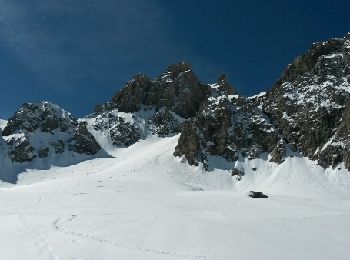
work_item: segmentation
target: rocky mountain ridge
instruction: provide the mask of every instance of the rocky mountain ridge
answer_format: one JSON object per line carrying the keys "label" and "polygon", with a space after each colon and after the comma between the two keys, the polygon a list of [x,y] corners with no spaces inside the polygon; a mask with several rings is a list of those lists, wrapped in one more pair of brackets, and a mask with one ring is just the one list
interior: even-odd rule
{"label": "rocky mountain ridge", "polygon": [[61,165],[73,163],[98,156],[106,155],[106,144],[112,147],[127,147],[151,135],[162,137],[181,134],[173,156],[181,157],[192,165],[202,165],[204,169],[210,170],[217,167],[232,171],[232,175],[244,175],[244,169],[236,168],[237,162],[262,158],[273,163],[282,163],[287,156],[304,156],[316,161],[323,167],[346,167],[350,172],[350,33],[343,38],[313,44],[308,52],[297,58],[290,64],[270,91],[251,97],[246,97],[238,94],[225,75],[221,75],[215,84],[206,84],[199,81],[189,63],[181,62],[171,65],[158,78],[152,79],[143,74],[136,75],[107,102],[96,106],[95,112],[85,118],[79,119],[50,102],[26,103],[6,122],[2,120],[0,128],[0,159],[5,168],[0,171],[2,180],[15,181],[15,178],[4,177],[10,169],[20,166],[17,172],[40,165]]}
{"label": "rocky mountain ridge", "polygon": [[101,148],[87,128],[86,122],[80,122],[69,113],[59,107],[49,102],[40,102],[36,103],[25,103],[3,126],[0,143],[0,163],[4,166],[0,170],[2,179],[8,181],[16,180],[16,176],[10,176],[28,168],[34,167],[39,168],[46,168],[52,165],[64,166],[72,163],[76,163],[87,158],[92,158],[97,155]]}
{"label": "rocky mountain ridge", "polygon": [[184,156],[190,164],[208,164],[208,156],[222,156],[229,161],[233,162],[243,158],[253,159],[265,153],[269,155],[270,161],[281,163],[289,150],[316,161],[323,167],[338,167],[342,162],[349,171],[350,133],[348,127],[349,123],[350,81],[350,33],[343,38],[333,39],[325,42],[313,44],[309,51],[292,62],[272,89],[267,93],[250,98],[223,96],[209,98],[208,106],[204,107],[195,118],[191,119],[185,126],[174,154],[178,156]]}

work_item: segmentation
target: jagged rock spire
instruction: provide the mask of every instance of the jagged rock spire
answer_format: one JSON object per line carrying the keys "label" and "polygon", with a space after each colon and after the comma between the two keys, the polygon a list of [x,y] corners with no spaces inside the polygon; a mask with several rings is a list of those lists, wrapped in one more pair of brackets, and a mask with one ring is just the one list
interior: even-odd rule
{"label": "jagged rock spire", "polygon": [[228,95],[231,95],[238,94],[238,93],[236,89],[229,81],[228,77],[223,73],[219,76],[217,83],[223,90],[225,90]]}
{"label": "jagged rock spire", "polygon": [[[143,107],[148,107],[152,106],[158,109],[162,107],[165,107],[185,118],[193,117],[198,111],[201,104],[209,95],[209,86],[201,84],[196,76],[192,71],[190,63],[185,62],[179,62],[168,67],[163,74],[153,80],[149,79],[146,75],[140,74],[133,77],[112,99],[112,105],[108,105],[112,108],[116,108],[124,112],[134,112],[138,111]],[[102,108],[98,106],[98,111],[102,111]]]}

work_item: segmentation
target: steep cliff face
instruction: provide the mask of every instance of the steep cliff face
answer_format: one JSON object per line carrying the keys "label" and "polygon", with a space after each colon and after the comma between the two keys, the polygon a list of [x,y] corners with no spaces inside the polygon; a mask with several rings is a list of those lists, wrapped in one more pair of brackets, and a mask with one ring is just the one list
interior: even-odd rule
{"label": "steep cliff face", "polygon": [[345,120],[343,116],[346,105],[350,99],[350,65],[349,61],[350,39],[348,34],[345,38],[335,39],[320,43],[315,43],[307,53],[299,57],[291,64],[288,67],[274,87],[267,95],[266,101],[263,105],[264,112],[268,114],[285,139],[295,151],[299,151],[305,156],[318,161],[322,166],[326,167],[330,165],[333,167],[344,161],[344,153],[346,149],[345,139],[338,134],[341,122]]}
{"label": "steep cliff face", "polygon": [[[89,117],[88,121],[94,131],[101,132],[116,146],[121,147],[126,147],[133,144],[142,138],[145,138],[150,135],[167,136],[180,133],[183,124],[186,120],[195,116],[211,94],[211,86],[200,83],[189,64],[185,62],[179,62],[179,63],[171,65],[159,76],[151,81],[146,75],[140,74],[135,76],[114,96],[110,102],[97,106],[94,113]],[[218,87],[225,89],[233,93],[225,76],[223,76]]]}
{"label": "steep cliff face", "polygon": [[212,92],[206,104],[197,116],[186,123],[183,130],[174,155],[179,156],[184,156],[191,165],[201,162],[207,167],[209,156],[220,156],[229,161],[234,161],[241,157],[250,159],[258,157],[265,153],[269,154],[269,160],[278,163],[282,162],[289,149],[318,162],[323,167],[337,167],[342,161],[349,170],[349,118],[350,82],[350,37],[349,33],[346,37],[313,44],[309,51],[296,59],[288,67],[271,91],[249,98],[233,95],[219,89],[218,84],[212,85]]}
{"label": "steep cliff face", "polygon": [[151,106],[157,109],[164,107],[182,117],[187,118],[193,117],[198,111],[201,104],[209,95],[209,89],[207,85],[202,85],[192,70],[190,64],[184,62],[180,62],[169,66],[166,71],[157,78],[153,80],[149,79],[146,75],[140,74],[132,78],[112,99],[112,102],[108,105],[113,108],[117,108],[121,112],[136,112],[145,106]]}
{"label": "steep cliff face", "polygon": [[196,117],[190,120],[185,124],[179,140],[179,143],[174,154],[176,156],[183,156],[188,160],[190,164],[197,164],[201,161],[207,169],[210,164],[210,158],[214,156],[220,156],[224,158],[228,161],[233,162],[243,157],[251,159],[258,158],[264,153],[270,153],[275,150],[274,155],[270,159],[277,162],[281,162],[283,154],[278,157],[277,147],[281,139],[276,130],[267,117],[257,105],[255,101],[238,95],[228,95],[225,93],[222,95],[215,95],[209,98],[206,104]]}

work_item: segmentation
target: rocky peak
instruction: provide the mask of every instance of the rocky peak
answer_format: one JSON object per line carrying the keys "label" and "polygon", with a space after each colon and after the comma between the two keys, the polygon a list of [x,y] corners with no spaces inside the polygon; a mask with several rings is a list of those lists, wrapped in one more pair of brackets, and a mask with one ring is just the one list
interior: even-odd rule
{"label": "rocky peak", "polygon": [[313,44],[310,50],[295,60],[286,70],[273,89],[267,93],[266,100],[264,104],[264,111],[270,115],[277,128],[284,137],[286,141],[295,151],[299,151],[305,156],[318,161],[322,166],[326,167],[330,165],[334,167],[338,164],[343,161],[344,142],[337,133],[339,128],[343,113],[346,106],[350,99],[350,71],[348,41],[347,36],[346,37]]}
{"label": "rocky peak", "polygon": [[138,74],[133,77],[112,99],[112,107],[117,108],[121,111],[126,112],[135,112],[141,109],[142,105],[152,105],[153,101],[148,98],[147,93],[151,93],[154,88],[154,84],[151,79],[149,79],[146,75],[142,74]]}
{"label": "rocky peak", "polygon": [[318,42],[313,44],[308,52],[296,58],[288,67],[283,74],[281,78],[277,83],[276,86],[280,86],[282,84],[287,81],[295,81],[301,79],[305,76],[315,73],[315,68],[317,71],[317,63],[323,63],[330,67],[337,66],[337,62],[330,66],[327,62],[332,62],[332,59],[339,59],[344,61],[344,66],[349,68],[349,56],[348,47],[349,37],[348,35],[343,38],[336,38],[323,42]]}
{"label": "rocky peak", "polygon": [[237,95],[238,93],[234,87],[235,86],[231,85],[226,75],[225,74],[221,74],[218,79],[217,83],[213,84],[210,85],[211,89],[211,96],[215,96],[216,97],[222,95]]}
{"label": "rocky peak", "polygon": [[[114,146],[121,147],[126,147],[149,135],[167,136],[179,133],[182,125],[186,119],[193,117],[198,113],[202,104],[207,100],[210,95],[210,89],[209,85],[204,85],[200,83],[197,77],[193,72],[189,63],[184,62],[180,62],[169,66],[159,77],[152,80],[142,73],[135,76],[113,97],[111,102],[98,106],[88,120],[94,130],[108,138]],[[226,88],[226,84],[223,80],[224,87]]]}
{"label": "rocky peak", "polygon": [[62,109],[58,106],[49,102],[40,102],[38,103],[27,103],[23,104],[21,108],[16,112],[14,116],[9,119],[7,125],[4,129],[2,135],[6,136],[22,132],[33,132],[39,129],[40,131],[45,132],[50,132],[58,129],[61,131],[65,131],[71,127],[75,127],[77,125],[77,121],[71,115],[71,114]]}
{"label": "rocky peak", "polygon": [[135,76],[113,97],[111,103],[107,103],[103,106],[99,106],[96,111],[117,109],[122,112],[138,112],[144,107],[153,107],[157,110],[164,107],[184,118],[193,117],[198,111],[201,104],[209,95],[209,86],[201,84],[194,73],[192,72],[190,64],[185,62],[180,62],[167,67],[165,72],[155,79],[151,81],[146,75],[140,74]]}
{"label": "rocky peak", "polygon": [[69,113],[55,104],[48,102],[39,102],[37,103],[24,103],[21,107],[8,121],[6,126],[3,130],[2,134],[4,142],[1,143],[2,149],[7,151],[8,157],[12,162],[19,163],[29,163],[36,159],[50,161],[50,157],[57,159],[65,152],[65,159],[69,153],[73,157],[73,153],[84,155],[95,155],[101,148],[97,143],[93,136],[88,132],[85,124],[80,122]]}
{"label": "rocky peak", "polygon": [[185,74],[193,74],[191,66],[191,64],[187,62],[182,61],[168,66],[168,67],[164,73],[158,78],[161,80],[173,80]]}
{"label": "rocky peak", "polygon": [[225,158],[228,162],[233,162],[243,157],[250,159],[259,157],[265,153],[269,154],[270,161],[280,163],[285,159],[288,148],[318,162],[323,167],[337,167],[340,163],[344,162],[346,168],[350,169],[349,113],[350,95],[350,41],[348,35],[343,38],[335,39],[313,44],[309,51],[294,60],[286,69],[271,91],[247,98],[242,97],[233,92],[227,91],[228,82],[225,76],[219,78],[218,83],[210,85],[211,89],[211,95],[196,116],[185,123],[175,152],[175,156],[184,156],[190,164],[196,164],[201,161],[205,167],[210,168],[210,158],[217,156]]}

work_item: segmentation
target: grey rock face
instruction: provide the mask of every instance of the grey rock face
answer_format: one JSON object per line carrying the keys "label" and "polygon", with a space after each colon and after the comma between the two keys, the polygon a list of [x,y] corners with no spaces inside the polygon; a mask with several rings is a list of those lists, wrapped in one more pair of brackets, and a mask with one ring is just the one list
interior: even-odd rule
{"label": "grey rock face", "polygon": [[[155,79],[151,81],[145,74],[139,74],[134,77],[113,97],[111,102],[96,106],[94,114],[90,117],[96,120],[91,124],[95,130],[105,133],[109,136],[112,142],[115,146],[126,147],[149,135],[157,135],[162,137],[179,133],[185,120],[195,116],[212,92],[209,85],[201,84],[192,70],[190,64],[182,62],[168,66],[165,72]],[[219,83],[221,90],[232,94],[234,90],[229,84],[226,77],[222,76]],[[128,116],[128,120],[123,119]]]}
{"label": "grey rock face", "polygon": [[342,115],[339,126],[336,128],[336,132],[335,134],[328,143],[324,150],[321,151],[320,156],[325,162],[331,163],[333,168],[337,166],[340,162],[344,162],[346,169],[350,170],[350,103],[348,103],[345,108]]}
{"label": "grey rock face", "polygon": [[[209,95],[209,87],[200,83],[195,75],[192,71],[191,66],[187,63],[181,62],[176,64],[169,66],[165,72],[155,80],[151,80],[146,76],[142,74],[137,75],[130,80],[125,87],[112,98],[112,102],[104,106],[110,108],[116,108],[121,112],[137,112],[144,106],[152,106],[158,109],[165,107],[171,111],[184,118],[189,118],[195,116],[201,104]],[[101,111],[101,105],[96,109]]]}
{"label": "grey rock face", "polygon": [[65,144],[63,140],[59,140],[56,142],[51,142],[50,144],[53,148],[55,153],[58,154],[62,154],[65,150]]}
{"label": "grey rock face", "polygon": [[135,112],[140,110],[142,105],[147,105],[145,106],[153,105],[157,105],[158,101],[155,96],[159,93],[154,93],[156,89],[152,81],[144,74],[140,74],[135,76],[127,83],[125,87],[112,98],[112,104],[122,112]]}
{"label": "grey rock face", "polygon": [[197,133],[197,126],[195,121],[193,120],[189,120],[191,121],[188,121],[184,124],[182,132],[174,153],[174,156],[185,156],[185,157],[190,165],[198,165],[198,159],[203,159],[204,161],[204,158],[199,158],[201,153],[200,138],[200,137]]}
{"label": "grey rock face", "polygon": [[346,149],[349,138],[339,134],[338,132],[346,120],[343,115],[346,105],[349,101],[350,97],[350,67],[349,58],[350,42],[348,37],[340,39],[332,39],[326,42],[314,44],[307,53],[297,58],[287,69],[271,91],[267,93],[266,100],[263,104],[264,112],[271,116],[273,122],[283,136],[285,140],[295,151],[300,151],[303,155],[317,161],[324,167],[330,166],[334,167],[348,158]]}
{"label": "grey rock face", "polygon": [[271,153],[271,157],[270,161],[272,162],[279,163],[283,162],[284,158],[286,155],[286,146],[282,139],[277,144],[275,148],[273,149]]}
{"label": "grey rock face", "polygon": [[313,160],[317,160],[321,166],[334,168],[340,163],[344,162],[347,169],[349,169],[350,161],[349,105],[350,101],[350,38],[348,34],[345,38],[331,40],[321,43],[315,43],[307,53],[299,57],[290,64],[278,82],[268,93],[249,98],[240,97],[234,92],[225,90],[225,77],[221,78],[217,84],[211,85],[211,93],[209,98],[203,103],[201,111],[184,125],[174,156],[184,156],[191,165],[201,162],[206,166],[209,156],[220,156],[229,161],[234,161],[241,157],[251,159],[259,157],[264,153],[269,153],[271,162],[281,163],[287,155],[287,147]]}
{"label": "grey rock face", "polygon": [[47,148],[43,148],[38,151],[38,154],[39,158],[47,158],[50,150],[49,147],[45,147]]}
{"label": "grey rock face", "polygon": [[89,155],[93,155],[97,153],[101,148],[91,133],[88,131],[86,122],[80,122],[77,128],[72,140],[73,144],[70,144],[70,149],[75,152],[77,153]]}
{"label": "grey rock face", "polygon": [[138,128],[133,124],[129,122],[125,122],[123,118],[118,118],[118,123],[112,128],[114,129],[110,129],[110,134],[112,142],[115,146],[122,147],[127,147],[135,143],[140,140],[142,134]]}
{"label": "grey rock face", "polygon": [[101,148],[97,143],[93,136],[87,131],[86,126],[82,123],[78,123],[78,121],[67,112],[56,105],[48,102],[41,102],[39,103],[25,103],[9,120],[3,131],[2,136],[6,137],[6,141],[2,142],[3,149],[7,151],[9,158],[14,162],[21,163],[33,161],[35,158],[42,159],[46,159],[50,156],[50,152],[54,153],[58,155],[64,153],[67,147],[71,148],[70,150],[80,154],[89,155],[95,155]]}
{"label": "grey rock face", "polygon": [[184,156],[190,164],[196,164],[201,161],[207,168],[208,156],[222,156],[228,161],[235,161],[242,157],[246,157],[250,159],[258,158],[264,152],[271,153],[277,145],[280,139],[277,132],[264,114],[256,105],[253,101],[239,96],[222,95],[216,98],[212,97],[208,99],[208,103],[196,117],[188,121],[184,126],[179,141],[178,145],[175,149],[174,156]]}
{"label": "grey rock face", "polygon": [[169,111],[165,106],[156,111],[154,107],[145,108],[145,107],[137,112],[131,113],[119,112],[117,109],[108,111],[104,110],[103,112],[93,114],[90,118],[90,122],[95,131],[102,133],[104,135],[109,137],[113,145],[119,147],[127,147],[150,135],[156,135],[163,137],[179,133],[184,119],[180,117],[173,112]]}
{"label": "grey rock face", "polygon": [[148,122],[149,128],[152,133],[162,137],[178,133],[181,131],[182,122],[183,120],[177,116],[174,112],[169,111],[166,107],[162,108],[152,116],[152,117]]}
{"label": "grey rock face", "polygon": [[9,156],[12,160],[13,161],[21,163],[28,162],[32,161],[36,156],[34,152],[35,148],[31,145],[28,139],[23,139],[19,141],[17,140],[11,140],[9,144],[10,144],[12,148],[9,152],[8,154]]}
{"label": "grey rock face", "polygon": [[2,136],[8,136],[16,133],[23,132],[33,132],[37,130],[44,132],[50,132],[58,129],[63,132],[67,130],[72,127],[75,127],[77,124],[76,120],[68,113],[58,107],[58,106],[48,102],[43,102],[39,103],[26,103],[17,111],[13,117],[9,119],[7,125],[3,130]]}
{"label": "grey rock face", "polygon": [[210,95],[212,97],[217,97],[223,95],[237,95],[238,93],[235,88],[235,87],[231,85],[228,79],[225,74],[222,74],[218,79],[217,83],[215,84],[210,85],[211,89],[210,87],[211,92]]}
{"label": "grey rock face", "polygon": [[134,115],[130,114],[130,120],[127,121],[123,116],[124,115],[115,110],[105,111],[104,112],[95,114],[91,117],[93,120],[92,126],[94,130],[100,132],[101,134],[105,133],[109,137],[112,144],[118,147],[127,147],[135,143],[141,139],[143,135],[143,122],[138,118]]}

